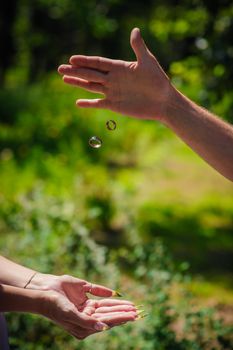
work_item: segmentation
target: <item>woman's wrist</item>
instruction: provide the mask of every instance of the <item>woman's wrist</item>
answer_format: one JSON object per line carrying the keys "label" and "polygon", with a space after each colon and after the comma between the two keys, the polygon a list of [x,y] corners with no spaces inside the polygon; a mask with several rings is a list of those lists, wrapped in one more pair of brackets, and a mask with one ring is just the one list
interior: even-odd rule
{"label": "woman's wrist", "polygon": [[25,288],[26,285],[35,272],[35,271],[31,269],[18,264],[2,256],[0,256],[0,283],[21,288]]}
{"label": "woman's wrist", "polygon": [[[61,315],[64,310],[62,307],[66,305],[66,301],[62,300],[64,297],[55,291],[45,291],[29,289],[19,288],[7,285],[0,284],[0,312],[19,312],[37,314],[56,321],[56,317],[57,313],[61,311]],[[72,303],[67,302],[70,306],[74,307]]]}
{"label": "woman's wrist", "polygon": [[37,314],[44,314],[45,304],[48,297],[44,292],[37,290],[29,290],[15,287],[7,285],[0,285],[0,312],[27,312]]}
{"label": "woman's wrist", "polygon": [[[31,280],[28,284],[26,288],[29,289],[39,290],[44,291],[48,291],[52,289],[54,289],[55,282],[59,280],[59,276],[57,276],[50,274],[46,274],[38,272],[37,271]],[[51,285],[53,285],[53,288],[51,288]]]}

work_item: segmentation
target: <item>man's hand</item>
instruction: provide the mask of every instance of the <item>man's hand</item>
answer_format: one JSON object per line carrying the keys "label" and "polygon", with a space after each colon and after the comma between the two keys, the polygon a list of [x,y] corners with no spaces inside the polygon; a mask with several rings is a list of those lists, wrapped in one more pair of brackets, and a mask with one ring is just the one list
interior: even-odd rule
{"label": "man's hand", "polygon": [[64,75],[63,79],[66,83],[77,86],[94,92],[98,92],[105,95],[105,99],[81,100],[76,101],[78,106],[83,107],[106,108],[119,113],[146,119],[155,119],[160,121],[172,130],[197,153],[213,167],[223,175],[233,182],[233,127],[199,106],[182,94],[172,86],[168,78],[160,66],[156,59],[147,48],[140,35],[139,29],[135,28],[131,34],[131,45],[137,57],[137,62],[128,62],[98,57],[74,56],[70,58],[70,65],[61,65],[58,69],[59,73]]}
{"label": "man's hand", "polygon": [[58,72],[63,75],[63,79],[66,83],[83,88],[90,91],[104,94],[106,98],[87,100],[81,99],[76,101],[78,106],[88,108],[88,107],[109,109],[122,114],[145,119],[157,119],[162,121],[166,113],[166,108],[172,88],[168,78],[160,66],[158,62],[146,46],[141,36],[138,28],[133,28],[131,35],[130,42],[137,58],[136,62],[129,62],[99,57],[92,57],[77,55],[70,57],[70,65],[62,65],[58,68]]}

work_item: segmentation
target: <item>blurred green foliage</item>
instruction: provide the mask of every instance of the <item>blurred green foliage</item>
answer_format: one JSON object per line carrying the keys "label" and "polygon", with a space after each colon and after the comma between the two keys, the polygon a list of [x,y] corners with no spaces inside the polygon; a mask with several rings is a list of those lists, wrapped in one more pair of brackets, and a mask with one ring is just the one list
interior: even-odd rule
{"label": "blurred green foliage", "polygon": [[[90,95],[64,85],[54,73],[56,67],[74,53],[99,54],[114,58],[135,59],[129,45],[129,33],[133,26],[140,27],[146,42],[170,75],[174,84],[191,98],[232,122],[233,93],[232,86],[232,27],[233,6],[231,1],[172,0],[142,1],[104,0],[73,1],[16,0],[3,3],[0,16],[1,40],[0,76],[2,87],[0,94],[0,253],[40,271],[59,274],[68,273],[120,289],[129,298],[144,304],[149,316],[147,320],[115,329],[82,342],[78,342],[50,323],[37,317],[13,314],[8,316],[12,349],[119,349],[231,349],[230,329],[219,321],[214,310],[197,307],[196,300],[189,295],[187,285],[193,278],[186,271],[189,265],[192,273],[205,275],[218,286],[220,278],[225,278],[228,289],[232,291],[233,214],[232,185],[210,168],[164,127],[153,122],[128,119],[106,111],[76,110],[74,99]],[[93,134],[102,138],[103,146],[97,150],[89,147],[88,140]],[[117,130],[109,132],[104,125],[109,118],[117,122]]]}
{"label": "blurred green foliage", "polygon": [[[128,289],[128,293],[134,296],[135,301],[143,301],[145,310],[150,314],[145,321],[115,329],[102,336],[96,345],[96,339],[92,338],[80,343],[69,337],[62,331],[48,322],[37,317],[18,315],[8,315],[10,329],[12,349],[24,348],[25,350],[46,348],[55,349],[92,349],[94,345],[97,349],[151,349],[208,349],[214,346],[215,349],[229,349],[232,344],[232,327],[224,325],[220,319],[216,319],[213,309],[207,308],[198,309],[191,294],[187,292],[186,285],[191,278],[186,272],[188,265],[184,263],[175,266],[160,240],[155,238],[151,244],[144,244],[135,231],[134,235],[138,240],[137,244],[129,242],[117,252],[108,250],[104,247],[96,244],[90,235],[90,231],[86,228],[77,216],[72,202],[62,202],[53,197],[46,196],[41,189],[37,189],[27,197],[22,197],[5,221],[9,234],[6,247],[2,246],[1,251],[5,249],[20,257],[24,263],[35,268],[39,265],[44,272],[64,273],[71,272],[79,277],[104,283],[111,283],[112,287]],[[130,274],[123,284],[120,271],[123,267]],[[16,235],[20,235],[20,239],[15,247]],[[179,299],[172,297],[174,292],[179,295]]]}

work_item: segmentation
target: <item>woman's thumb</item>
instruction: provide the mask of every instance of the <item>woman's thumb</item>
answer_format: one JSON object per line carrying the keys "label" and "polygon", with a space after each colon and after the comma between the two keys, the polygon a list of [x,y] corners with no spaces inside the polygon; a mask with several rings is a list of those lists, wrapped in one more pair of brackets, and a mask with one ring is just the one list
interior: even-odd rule
{"label": "woman's thumb", "polygon": [[140,30],[139,28],[135,28],[131,31],[130,42],[131,46],[137,58],[138,63],[142,62],[143,58],[144,57],[148,54],[148,50],[141,36]]}

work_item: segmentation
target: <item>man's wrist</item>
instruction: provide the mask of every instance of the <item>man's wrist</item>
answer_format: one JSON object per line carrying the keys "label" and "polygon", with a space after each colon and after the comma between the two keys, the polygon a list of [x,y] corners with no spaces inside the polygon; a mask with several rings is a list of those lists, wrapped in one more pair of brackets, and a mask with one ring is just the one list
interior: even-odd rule
{"label": "man's wrist", "polygon": [[171,128],[175,122],[176,124],[177,118],[186,118],[187,116],[191,111],[193,109],[194,103],[190,100],[172,85],[171,86],[164,113],[163,120],[162,120],[165,125]]}

